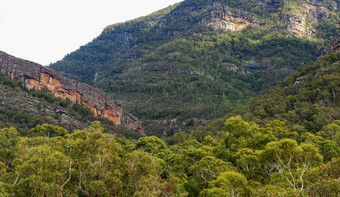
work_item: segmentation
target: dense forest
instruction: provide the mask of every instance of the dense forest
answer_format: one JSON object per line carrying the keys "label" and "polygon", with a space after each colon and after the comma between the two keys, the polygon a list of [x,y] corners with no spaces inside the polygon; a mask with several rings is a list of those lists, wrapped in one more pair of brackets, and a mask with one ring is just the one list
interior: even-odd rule
{"label": "dense forest", "polygon": [[123,23],[108,26],[98,37],[78,50],[67,55],[61,60],[49,66],[68,77],[97,86],[112,94],[114,98],[121,101],[127,110],[142,120],[146,134],[159,136],[166,135],[171,135],[181,130],[189,131],[201,125],[205,125],[208,121],[222,116],[245,104],[250,98],[271,87],[297,70],[301,66],[311,64],[321,53],[323,46],[339,33],[339,10],[335,1],[330,0],[324,1],[290,0],[286,1],[268,0],[261,1],[255,0],[211,0],[207,1],[187,0],[147,16]]}
{"label": "dense forest", "polygon": [[88,128],[70,133],[61,127],[45,124],[32,128],[28,137],[20,137],[15,128],[5,128],[0,130],[1,141],[0,160],[0,192],[2,196],[184,196],[308,196],[339,196],[340,151],[339,147],[340,122],[336,121],[324,126],[318,133],[304,132],[300,133],[287,129],[284,122],[275,119],[265,127],[261,127],[254,123],[244,121],[239,115],[226,120],[217,137],[194,132],[192,136],[184,132],[177,133],[166,142],[154,136],[140,138],[135,141],[130,141],[123,138],[117,138],[112,134],[105,134],[99,122],[95,122]]}
{"label": "dense forest", "polygon": [[[340,122],[338,116],[339,99],[327,93],[338,92],[340,52],[332,52],[325,55],[313,64],[306,66],[265,94],[252,100],[242,111],[236,111],[227,118],[222,118],[191,132],[177,132],[172,136],[161,139],[155,136],[142,137],[133,140],[107,133],[100,121],[95,121],[87,128],[71,132],[59,126],[48,124],[42,124],[30,129],[26,136],[21,135],[14,127],[0,129],[0,192],[2,196],[177,196],[199,196],[203,197],[230,196],[338,196],[340,189]],[[288,116],[291,107],[288,103],[295,107],[297,116]],[[278,106],[285,105],[281,111],[277,112]],[[321,118],[324,122],[319,122],[312,118]],[[313,90],[324,93],[313,94]],[[323,113],[314,113],[318,109]],[[311,116],[303,116],[304,112]],[[301,77],[307,80],[301,82]],[[270,104],[271,108],[264,108]],[[306,101],[305,105],[299,104]],[[254,106],[259,107],[255,111]]]}

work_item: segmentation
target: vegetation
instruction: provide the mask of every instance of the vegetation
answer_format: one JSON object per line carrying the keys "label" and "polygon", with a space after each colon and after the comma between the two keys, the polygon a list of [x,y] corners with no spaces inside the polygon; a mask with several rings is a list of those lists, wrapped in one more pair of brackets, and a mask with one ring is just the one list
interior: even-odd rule
{"label": "vegetation", "polygon": [[[125,23],[107,27],[101,36],[52,67],[69,72],[70,76],[104,88],[118,98],[127,100],[126,105],[136,114],[143,117],[149,134],[159,134],[160,130],[165,132],[161,138],[154,136],[141,137],[135,132],[113,126],[109,121],[92,117],[90,111],[69,101],[56,98],[44,90],[36,92],[25,90],[18,84],[0,75],[1,99],[17,99],[19,95],[24,95],[40,104],[64,109],[90,126],[73,131],[62,125],[54,124],[35,108],[26,114],[18,107],[10,107],[1,103],[0,108],[0,196],[148,196],[208,197],[287,196],[340,196],[340,52],[329,52],[307,67],[302,65],[310,62],[320,54],[319,46],[333,34],[329,31],[318,33],[311,40],[287,37],[287,31],[280,14],[294,14],[304,12],[300,5],[304,0],[295,1],[257,0],[189,0],[146,17]],[[221,2],[233,8],[237,8],[257,16],[261,25],[253,25],[240,32],[213,30],[200,24],[201,19],[215,12]],[[328,19],[319,23],[316,28],[334,29],[336,19],[330,14]],[[333,1],[313,1],[322,4],[328,13],[339,13],[330,6]],[[236,108],[233,112],[204,126],[196,128],[198,124],[206,124],[208,120],[219,117]],[[292,72],[294,73],[266,92],[261,91],[272,86]],[[261,92],[246,105],[242,106],[248,99]],[[32,101],[27,99],[27,106]]]}
{"label": "vegetation", "polygon": [[[187,0],[181,3],[141,18],[124,23],[108,26],[100,36],[78,50],[68,55],[62,60],[50,66],[68,77],[97,86],[112,94],[117,99],[122,101],[126,109],[144,122],[143,127],[148,135],[170,135],[182,130],[188,131],[205,124],[210,120],[220,117],[246,103],[248,99],[273,86],[303,65],[312,63],[320,54],[320,48],[339,32],[339,20],[338,15],[331,1],[322,1],[318,7],[324,7],[317,22],[306,21],[317,33],[310,39],[297,38],[290,35],[287,29],[288,23],[287,15],[297,12],[304,6],[312,6],[305,1],[279,1],[267,0],[263,1],[253,0],[211,0],[207,1]],[[212,16],[225,14],[226,6],[245,17],[255,17],[258,22],[241,31],[234,32],[222,29],[216,30],[204,25],[204,21],[208,22]],[[305,18],[315,18],[314,14]]]}
{"label": "vegetation", "polygon": [[[340,69],[339,65],[340,59],[340,53],[330,53],[314,63],[312,65],[303,67],[297,72],[292,75],[275,87],[264,94],[251,100],[248,105],[244,110],[240,110],[237,114],[242,114],[247,120],[251,120],[263,125],[275,119],[279,119],[288,123],[290,128],[301,132],[306,130],[316,132],[322,130],[324,125],[340,119],[340,102],[338,94],[340,91]],[[340,124],[338,122],[333,124],[333,126]]]}
{"label": "vegetation", "polygon": [[[339,53],[332,52],[326,55],[313,64],[302,68],[296,73],[265,94],[255,99],[241,112],[249,121],[238,115],[219,119],[204,127],[199,128],[191,132],[177,132],[173,136],[162,139],[155,136],[142,137],[134,140],[118,137],[111,133],[103,133],[104,129],[101,123],[96,121],[87,128],[70,132],[61,127],[49,124],[43,124],[31,129],[26,137],[22,136],[13,128],[0,128],[0,191],[3,196],[165,196],[198,196],[203,197],[222,196],[339,196],[340,186],[339,178],[340,152],[340,119],[335,116],[323,122],[309,121],[314,124],[307,124],[305,116],[297,116],[289,120],[284,118],[285,112],[261,116],[253,113],[251,106],[263,107],[275,100],[275,105],[271,105],[271,109],[277,109],[276,105],[282,106],[281,102],[292,103],[289,98],[295,98],[295,101],[316,102],[327,111],[338,112],[338,100],[326,93],[338,92],[337,77],[339,73]],[[323,113],[317,114],[310,116],[324,119]],[[296,107],[297,111],[306,111],[310,108]],[[313,102],[301,106],[314,106]],[[318,90],[319,94],[312,94],[313,90]],[[311,131],[306,125],[314,125]],[[255,123],[251,118],[260,124]]]}
{"label": "vegetation", "polygon": [[[196,139],[193,135],[176,133],[172,141],[173,145],[169,146],[162,140],[154,136],[140,138],[136,141],[131,141],[108,134],[103,133],[103,128],[99,122],[95,122],[88,128],[69,133],[61,127],[45,124],[31,129],[29,137],[20,137],[15,128],[5,128],[0,130],[0,191],[3,196],[152,196],[293,196],[338,196],[340,189],[339,174],[340,154],[339,143],[323,137],[321,133],[315,134],[304,132],[300,134],[287,128],[284,123],[276,119],[265,127],[261,127],[254,123],[245,121],[239,116],[229,118],[225,121],[221,136],[217,138],[209,135],[203,135],[203,141]],[[173,140],[177,135],[185,135],[179,140]]]}

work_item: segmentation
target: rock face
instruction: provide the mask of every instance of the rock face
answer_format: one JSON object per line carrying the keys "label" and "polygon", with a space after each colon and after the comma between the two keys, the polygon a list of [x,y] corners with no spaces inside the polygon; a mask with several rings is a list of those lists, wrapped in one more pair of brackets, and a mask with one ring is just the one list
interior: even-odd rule
{"label": "rock face", "polygon": [[[65,109],[61,107],[57,107],[53,106],[48,103],[43,103],[38,99],[24,91],[20,91],[0,85],[0,109],[4,108],[7,110],[11,109],[13,110],[17,110],[28,115],[30,117],[35,118],[41,120],[42,118],[45,123],[59,124],[57,123],[65,124],[68,128],[73,130],[78,129],[83,129],[88,125],[86,121],[78,121],[82,118],[76,115],[72,115]],[[15,121],[20,121],[19,119]]]}
{"label": "rock face", "polygon": [[297,3],[295,2],[285,2],[284,15],[284,20],[288,25],[287,30],[293,35],[297,37],[304,38],[310,38],[316,35],[316,30],[314,29],[314,25],[321,21],[329,19],[333,17],[334,13],[324,7],[330,7],[330,9],[337,9],[337,5],[334,1],[326,2],[318,1],[308,1],[304,2],[302,1]]}
{"label": "rock face", "polygon": [[340,51],[340,33],[336,38],[331,41],[329,45],[326,46],[324,50],[324,54],[326,54],[333,51]]}
{"label": "rock face", "polygon": [[55,71],[35,63],[14,57],[0,51],[0,69],[2,74],[9,76],[11,79],[23,81],[25,87],[29,89],[38,90],[45,89],[57,97],[64,98],[64,99],[68,98],[73,102],[81,105],[91,110],[94,116],[104,117],[117,125],[122,125],[135,130],[143,134],[141,124],[136,117],[124,111],[121,104],[113,99],[111,96],[96,88],[67,78],[59,74]]}
{"label": "rock face", "polygon": [[229,8],[231,7],[224,6],[218,3],[217,3],[212,7],[214,7],[212,12],[211,13],[211,19],[207,21],[205,18],[202,22],[202,24],[211,27],[216,30],[219,29],[223,29],[233,31],[237,31],[245,29],[247,27],[252,24],[257,24],[258,22],[254,15],[251,14],[240,10]]}

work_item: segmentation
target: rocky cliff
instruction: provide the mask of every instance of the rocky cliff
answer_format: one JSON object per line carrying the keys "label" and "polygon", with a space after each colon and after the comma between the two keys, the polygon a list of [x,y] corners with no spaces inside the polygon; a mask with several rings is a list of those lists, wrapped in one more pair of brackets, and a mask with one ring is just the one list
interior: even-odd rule
{"label": "rocky cliff", "polygon": [[285,5],[283,9],[284,21],[289,24],[287,28],[291,35],[303,38],[311,38],[317,34],[315,27],[316,27],[318,23],[322,21],[333,20],[335,19],[337,14],[333,11],[337,9],[337,3],[333,1],[320,1],[316,0],[314,1],[288,1],[284,3]]}
{"label": "rocky cliff", "polygon": [[11,86],[6,85],[5,77],[0,75],[0,127],[6,127],[13,126],[17,128],[20,132],[24,134],[31,128],[37,126],[35,125],[46,123],[64,126],[70,130],[83,129],[91,123],[91,120],[81,117],[80,114],[74,113],[60,106],[61,105],[57,106],[45,101],[45,100],[35,97],[31,94],[21,89],[18,89]]}
{"label": "rocky cliff", "polygon": [[205,18],[202,20],[202,24],[213,28],[216,30],[219,29],[224,29],[232,31],[237,31],[242,30],[246,28],[250,25],[254,25],[259,23],[259,22],[255,17],[255,15],[237,9],[233,9],[227,6],[224,6],[219,3],[215,3],[212,10],[211,14],[211,18],[207,23]]}
{"label": "rocky cliff", "polygon": [[332,51],[340,51],[340,33],[336,38],[331,41],[330,44],[325,47],[324,54],[326,54]]}
{"label": "rocky cliff", "polygon": [[115,124],[125,126],[128,128],[134,129],[142,134],[143,132],[141,124],[136,117],[124,111],[121,104],[113,99],[111,96],[98,89],[85,84],[67,78],[59,74],[55,71],[49,68],[44,67],[36,63],[17,58],[0,51],[0,69],[2,74],[6,75],[15,80],[22,81],[25,87],[29,89],[36,90],[46,89],[49,92],[56,96],[64,99],[68,98],[73,102],[81,105],[91,110],[94,116],[104,117]]}

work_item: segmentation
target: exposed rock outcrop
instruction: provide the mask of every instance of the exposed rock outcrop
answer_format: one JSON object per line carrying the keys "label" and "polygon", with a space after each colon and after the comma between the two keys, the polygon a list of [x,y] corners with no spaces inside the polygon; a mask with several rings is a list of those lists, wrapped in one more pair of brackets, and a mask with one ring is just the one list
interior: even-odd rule
{"label": "exposed rock outcrop", "polygon": [[287,14],[287,16],[289,24],[287,28],[290,33],[295,36],[300,37],[310,37],[314,35],[315,35],[315,30],[310,28],[306,26],[306,16],[300,13],[296,13],[294,14]]}
{"label": "exposed rock outcrop", "polygon": [[221,4],[215,4],[214,7],[214,11],[211,12],[211,19],[209,20],[203,19],[201,23],[203,25],[205,25],[211,27],[215,29],[223,29],[233,31],[237,31],[245,29],[247,27],[252,24],[257,24],[258,22],[254,15],[248,13],[240,10],[230,8],[226,6],[222,6]]}
{"label": "exposed rock outcrop", "polygon": [[80,104],[85,107],[91,109],[94,116],[104,117],[117,125],[122,125],[132,129],[134,129],[143,134],[141,124],[136,117],[124,111],[121,104],[113,99],[111,96],[98,89],[83,83],[72,80],[65,77],[53,70],[32,62],[14,57],[0,51],[0,67],[1,73],[8,76],[12,79],[22,81],[27,89],[40,90],[44,88],[55,96],[62,98],[68,98],[75,103]]}
{"label": "exposed rock outcrop", "polygon": [[[6,87],[7,86],[0,85],[0,109],[2,108],[8,110],[17,110],[28,115],[30,117],[38,119],[48,123],[57,124],[64,124],[68,128],[73,130],[78,129],[84,129],[87,125],[87,121],[78,121],[82,118],[76,115],[72,115],[65,109],[61,107],[52,106],[52,105],[46,102],[42,102],[37,98],[34,97],[26,92],[22,91],[18,91],[14,89]],[[20,119],[15,121],[21,121]]]}
{"label": "exposed rock outcrop", "polygon": [[324,50],[324,54],[326,54],[333,51],[340,51],[340,34],[334,39],[326,46]]}
{"label": "exposed rock outcrop", "polygon": [[328,4],[320,2],[316,3],[317,1],[304,2],[300,2],[300,4],[296,4],[288,1],[285,6],[284,19],[286,23],[288,23],[287,30],[293,35],[297,37],[306,38],[310,38],[316,35],[316,30],[313,28],[315,24],[325,19],[330,19],[334,13],[332,14],[329,10],[325,8]]}

